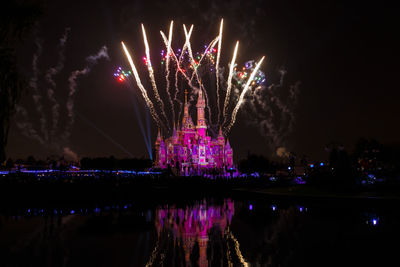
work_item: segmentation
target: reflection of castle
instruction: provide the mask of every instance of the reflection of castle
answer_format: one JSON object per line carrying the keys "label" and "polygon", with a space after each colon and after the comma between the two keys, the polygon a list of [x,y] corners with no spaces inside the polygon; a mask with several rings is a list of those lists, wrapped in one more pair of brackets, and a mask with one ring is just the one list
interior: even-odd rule
{"label": "reflection of castle", "polygon": [[[234,202],[229,199],[224,201],[224,205],[214,206],[208,206],[205,204],[198,204],[184,209],[172,207],[161,208],[156,211],[155,225],[157,230],[158,238],[158,246],[153,252],[150,265],[156,265],[157,261],[167,264],[169,260],[159,255],[171,255],[171,258],[174,258],[176,265],[180,260],[186,266],[192,266],[194,260],[198,266],[209,266],[212,260],[207,253],[207,249],[210,232],[218,233],[219,237],[214,237],[222,240],[231,222],[234,212]],[[173,241],[173,245],[168,245],[165,240]],[[178,255],[180,250],[182,250],[181,256]],[[169,252],[173,246],[173,253]],[[197,259],[193,257],[197,254]],[[219,256],[223,257],[225,253]],[[164,239],[164,247],[162,244]]]}
{"label": "reflection of castle", "polygon": [[229,168],[233,168],[233,152],[228,140],[226,142],[220,128],[219,134],[216,140],[211,140],[211,138],[207,133],[207,125],[205,119],[205,100],[201,89],[199,90],[197,104],[196,103],[197,113],[197,125],[195,126],[189,112],[189,104],[187,101],[187,92],[185,92],[185,97],[184,114],[182,120],[182,126],[178,125],[178,129],[174,127],[172,136],[164,140],[159,132],[155,143],[156,155],[155,166],[161,168],[166,168],[169,166],[178,170],[181,175],[199,174],[208,169],[216,169],[220,173],[225,171]]}

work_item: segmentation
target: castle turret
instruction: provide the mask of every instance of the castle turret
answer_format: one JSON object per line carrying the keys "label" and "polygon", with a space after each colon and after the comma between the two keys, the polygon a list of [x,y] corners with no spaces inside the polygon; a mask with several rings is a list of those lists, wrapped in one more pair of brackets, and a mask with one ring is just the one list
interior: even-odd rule
{"label": "castle turret", "polygon": [[176,126],[175,128],[175,123],[174,121],[173,127],[173,131],[172,140],[174,145],[178,143],[178,139],[179,137],[177,133]]}
{"label": "castle turret", "polygon": [[229,140],[228,139],[225,147],[225,157],[226,163],[225,163],[228,168],[232,168],[233,166],[233,152],[229,142]]}
{"label": "castle turret", "polygon": [[199,90],[198,97],[198,98],[196,106],[197,110],[197,125],[196,127],[199,137],[204,138],[205,138],[206,134],[207,127],[205,119],[204,108],[205,110],[205,100],[202,92],[201,85]]}
{"label": "castle turret", "polygon": [[157,167],[161,167],[160,164],[160,145],[162,141],[161,132],[160,134],[160,129],[158,129],[158,132],[155,144],[155,158],[156,156],[155,162],[155,166]]}
{"label": "castle turret", "polygon": [[166,162],[167,164],[166,159],[167,159],[166,156],[167,156],[166,153],[166,149],[165,145],[164,140],[161,140],[160,146],[159,149],[159,165],[161,168],[165,168],[166,166]]}

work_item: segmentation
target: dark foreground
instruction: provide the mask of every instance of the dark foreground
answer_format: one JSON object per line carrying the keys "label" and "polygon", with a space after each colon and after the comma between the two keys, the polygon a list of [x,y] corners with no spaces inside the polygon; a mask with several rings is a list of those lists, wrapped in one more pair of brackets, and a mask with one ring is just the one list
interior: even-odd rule
{"label": "dark foreground", "polygon": [[397,211],[399,202],[394,194],[381,195],[377,198],[370,198],[371,194],[361,194],[332,192],[323,194],[309,187],[288,185],[280,187],[263,187],[254,180],[239,181],[209,181],[193,176],[192,180],[176,178],[164,180],[110,180],[52,181],[3,182],[1,186],[0,221],[0,266],[246,266],[333,266],[398,266],[400,262],[397,255],[400,232],[400,215]]}

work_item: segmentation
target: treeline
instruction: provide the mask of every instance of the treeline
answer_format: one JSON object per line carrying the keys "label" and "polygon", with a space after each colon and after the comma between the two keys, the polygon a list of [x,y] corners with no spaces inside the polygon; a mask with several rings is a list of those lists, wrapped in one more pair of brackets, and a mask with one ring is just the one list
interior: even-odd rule
{"label": "treeline", "polygon": [[362,138],[355,143],[354,150],[349,152],[343,145],[332,143],[325,146],[324,149],[327,153],[327,160],[323,162],[316,161],[311,163],[305,155],[299,157],[292,153],[288,153],[287,157],[281,158],[277,162],[260,155],[249,154],[246,159],[240,161],[238,167],[242,173],[251,173],[258,172],[260,175],[265,174],[275,175],[280,170],[286,170],[289,175],[294,175],[293,171],[295,166],[304,167],[305,176],[309,184],[333,184],[340,185],[373,184],[377,183],[384,184],[400,184],[400,145],[385,145],[374,139],[366,139]]}
{"label": "treeline", "polygon": [[150,159],[140,158],[133,158],[117,159],[113,157],[105,157],[91,158],[85,157],[80,160],[80,165],[81,169],[87,169],[110,170],[129,170],[142,171],[147,169],[152,166],[152,162]]}
{"label": "treeline", "polygon": [[275,173],[277,169],[281,167],[279,163],[270,160],[264,156],[260,155],[253,154],[249,154],[246,159],[244,159],[240,161],[238,166],[240,172],[249,174],[252,173],[256,172],[261,173]]}

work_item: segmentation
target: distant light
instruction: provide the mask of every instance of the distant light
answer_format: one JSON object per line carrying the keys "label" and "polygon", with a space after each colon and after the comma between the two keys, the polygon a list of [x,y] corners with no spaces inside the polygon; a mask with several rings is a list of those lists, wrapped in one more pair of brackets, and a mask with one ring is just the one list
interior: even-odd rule
{"label": "distant light", "polygon": [[291,167],[289,165],[288,170],[291,170]]}
{"label": "distant light", "polygon": [[253,205],[251,203],[249,206],[249,210],[253,210]]}
{"label": "distant light", "polygon": [[313,168],[314,166],[314,164],[310,164],[310,167]]}
{"label": "distant light", "polygon": [[322,162],[321,161],[320,166],[324,166],[324,163]]}
{"label": "distant light", "polygon": [[273,211],[274,211],[278,208],[274,205],[271,205],[272,212]]}
{"label": "distant light", "polygon": [[72,210],[71,209],[70,214],[74,214],[75,212],[76,211]]}
{"label": "distant light", "polygon": [[377,220],[375,219],[373,219],[372,223],[373,221],[373,225],[376,225],[377,224]]}

